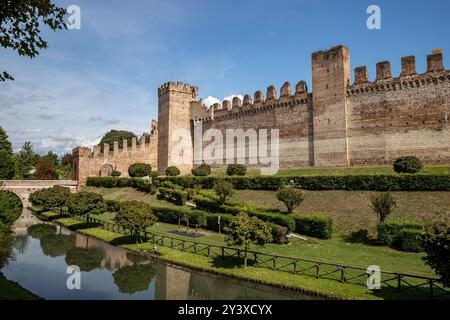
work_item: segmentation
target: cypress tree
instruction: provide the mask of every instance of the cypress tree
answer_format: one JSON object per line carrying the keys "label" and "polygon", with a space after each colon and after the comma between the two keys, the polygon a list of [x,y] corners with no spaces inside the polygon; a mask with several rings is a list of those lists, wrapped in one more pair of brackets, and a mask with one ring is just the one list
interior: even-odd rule
{"label": "cypress tree", "polygon": [[12,154],[12,145],[10,141],[8,140],[8,136],[5,130],[1,127],[0,128],[0,150],[4,150],[10,154]]}

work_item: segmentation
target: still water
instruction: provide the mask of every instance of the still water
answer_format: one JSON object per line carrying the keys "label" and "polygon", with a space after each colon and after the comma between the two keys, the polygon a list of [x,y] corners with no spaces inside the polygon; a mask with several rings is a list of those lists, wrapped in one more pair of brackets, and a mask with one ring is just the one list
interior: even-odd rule
{"label": "still water", "polygon": [[[295,292],[281,290],[191,270],[167,265],[157,260],[150,260],[139,255],[117,247],[112,246],[102,241],[50,224],[43,224],[38,221],[33,223],[28,223],[27,228],[18,229],[14,237],[13,254],[6,265],[0,270],[6,278],[16,282],[33,293],[45,299],[147,299],[151,300],[194,299],[247,299],[309,299],[311,298]],[[81,271],[81,290],[68,290],[67,281],[71,274],[67,274],[67,266],[77,265]]]}

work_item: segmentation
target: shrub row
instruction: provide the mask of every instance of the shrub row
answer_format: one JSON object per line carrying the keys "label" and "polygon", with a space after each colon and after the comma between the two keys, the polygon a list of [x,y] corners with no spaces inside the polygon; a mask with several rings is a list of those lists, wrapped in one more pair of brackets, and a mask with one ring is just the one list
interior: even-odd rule
{"label": "shrub row", "polygon": [[394,245],[396,241],[400,238],[400,232],[403,230],[410,230],[423,231],[423,225],[419,223],[412,221],[388,221],[390,222],[385,222],[378,224],[377,228],[378,238],[378,243],[385,245]]}
{"label": "shrub row", "polygon": [[159,190],[157,197],[160,200],[164,200],[181,206],[186,204],[186,202],[188,199],[188,192],[185,191],[172,189],[168,188],[161,187],[157,190]]}
{"label": "shrub row", "polygon": [[287,176],[266,176],[244,177],[235,176],[231,177],[194,177],[190,176],[168,177],[158,177],[158,181],[169,181],[187,188],[191,188],[197,186],[203,189],[212,189],[218,180],[224,180],[233,184],[234,188],[242,190],[246,189],[257,190],[277,190],[291,182],[297,188],[308,190],[346,190],[351,191],[356,190],[379,191],[450,191],[450,175],[348,175],[346,176],[295,176],[291,177]]}
{"label": "shrub row", "polygon": [[313,216],[308,216],[297,214],[292,215],[292,217],[295,222],[295,231],[300,234],[317,238],[322,239],[331,239],[333,230],[332,226],[333,224],[332,218],[328,216],[317,215]]}
{"label": "shrub row", "polygon": [[295,230],[295,221],[289,216],[283,215],[275,210],[271,210],[267,208],[256,206],[245,205],[238,203],[234,205],[227,204],[223,205],[218,204],[215,200],[200,196],[196,196],[193,200],[196,205],[197,209],[205,211],[212,213],[223,213],[231,215],[236,215],[242,212],[246,213],[250,216],[255,216],[264,221],[269,223],[273,223],[288,228],[288,230]]}
{"label": "shrub row", "polygon": [[155,193],[155,188],[153,184],[149,181],[144,179],[136,178],[130,178],[108,177],[87,177],[87,186],[109,188],[133,188],[137,190],[153,194]]}

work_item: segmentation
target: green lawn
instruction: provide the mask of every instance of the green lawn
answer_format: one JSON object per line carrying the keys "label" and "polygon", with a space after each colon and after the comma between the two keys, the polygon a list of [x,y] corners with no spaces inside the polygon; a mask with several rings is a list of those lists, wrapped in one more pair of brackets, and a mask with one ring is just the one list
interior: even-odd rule
{"label": "green lawn", "polygon": [[[382,175],[397,174],[393,171],[392,166],[353,166],[351,167],[332,167],[328,168],[324,167],[310,167],[286,169],[280,169],[277,174],[279,176],[329,176],[352,175]],[[419,174],[428,175],[445,175],[450,174],[450,166],[440,165],[435,165],[431,166],[425,166]],[[226,176],[226,169],[212,169],[212,175],[219,176]],[[247,174],[251,176],[254,175],[260,175],[260,169],[248,169]]]}
{"label": "green lawn", "polygon": [[[305,191],[305,198],[303,202],[295,211],[299,213],[310,214],[325,214],[333,218],[334,228],[334,237],[341,237],[346,235],[351,232],[361,229],[368,229],[371,234],[374,235],[378,221],[377,215],[371,210],[369,196],[374,192],[362,191]],[[393,213],[387,220],[412,220],[425,223],[444,217],[450,218],[450,192],[393,192],[397,205]],[[233,199],[246,202],[285,210],[284,205],[276,199],[276,191],[236,190]]]}

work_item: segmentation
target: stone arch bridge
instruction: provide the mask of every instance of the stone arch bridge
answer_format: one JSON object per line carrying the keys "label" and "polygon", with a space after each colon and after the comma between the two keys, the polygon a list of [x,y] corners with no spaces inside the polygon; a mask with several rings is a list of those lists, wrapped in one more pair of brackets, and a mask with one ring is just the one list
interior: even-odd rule
{"label": "stone arch bridge", "polygon": [[68,187],[73,192],[77,192],[77,181],[65,180],[0,180],[0,190],[5,190],[13,192],[21,199],[23,206],[23,210],[21,215],[14,224],[11,229],[15,235],[22,235],[26,234],[28,227],[35,224],[42,223],[28,208],[29,204],[29,195],[36,191],[57,186]]}
{"label": "stone arch bridge", "polygon": [[21,200],[23,204],[24,208],[29,207],[29,195],[36,191],[57,186],[67,187],[73,192],[77,192],[77,181],[67,180],[0,180],[0,190],[7,190],[12,192],[16,194]]}

